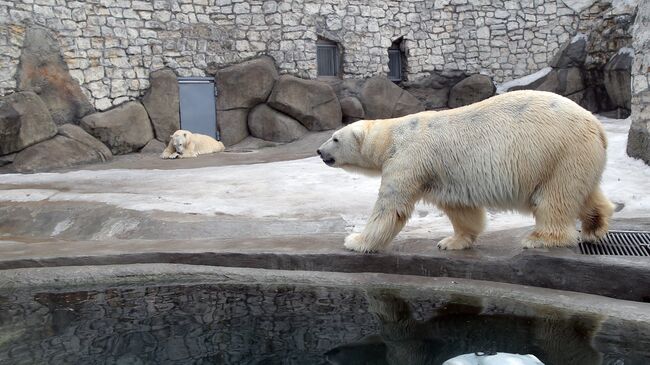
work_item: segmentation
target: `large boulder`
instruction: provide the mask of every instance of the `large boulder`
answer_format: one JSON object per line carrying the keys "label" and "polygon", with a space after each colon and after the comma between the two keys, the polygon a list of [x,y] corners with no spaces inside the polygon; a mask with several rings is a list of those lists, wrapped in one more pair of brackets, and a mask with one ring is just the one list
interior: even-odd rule
{"label": "large boulder", "polygon": [[365,112],[365,117],[369,119],[382,119],[398,117],[418,112],[424,110],[418,99],[383,76],[376,76],[367,80],[364,84],[359,96]]}
{"label": "large boulder", "polygon": [[630,48],[629,51],[623,51],[618,53],[610,59],[604,68],[604,83],[607,93],[616,106],[622,108],[629,110],[631,109],[631,70],[633,59],[633,55]]}
{"label": "large boulder", "polygon": [[166,144],[156,139],[151,139],[140,151],[140,153],[150,153],[161,154],[166,147]]}
{"label": "large boulder", "polygon": [[632,122],[628,137],[627,152],[629,156],[641,159],[650,166],[650,76],[647,71],[650,69],[650,29],[647,25],[650,21],[650,3],[645,1],[641,1],[638,6],[637,13],[633,30],[634,37],[633,46],[635,53],[634,61],[632,66],[633,84],[631,108],[631,118]]}
{"label": "large boulder", "polygon": [[352,96],[348,96],[340,100],[341,109],[344,123],[351,123],[365,118],[365,112],[363,106],[358,98]]}
{"label": "large boulder", "polygon": [[169,141],[170,135],[180,128],[179,94],[179,90],[177,78],[174,72],[169,69],[164,69],[155,71],[150,74],[150,88],[143,98],[142,102],[151,120],[153,127],[156,139],[165,143]]}
{"label": "large boulder", "polygon": [[585,85],[583,77],[583,73],[581,69],[576,67],[565,69],[554,69],[545,76],[542,83],[536,88],[537,90],[553,92],[562,95],[567,96],[581,91],[585,89]]}
{"label": "large boulder", "polygon": [[495,94],[496,88],[490,77],[484,75],[476,74],[464,79],[452,87],[450,91],[448,106],[454,108],[470,104],[489,98]]}
{"label": "large boulder", "polygon": [[468,76],[460,71],[443,71],[441,72],[433,72],[428,76],[409,82],[403,83],[403,88],[417,98],[424,107],[428,110],[447,108],[448,104],[450,90],[453,86]]}
{"label": "large boulder", "polygon": [[270,141],[279,142],[291,142],[301,137],[308,132],[304,126],[294,119],[272,108],[265,104],[260,104],[251,110],[248,116],[248,125],[251,135],[255,137]]}
{"label": "large boulder", "polygon": [[247,117],[250,108],[266,101],[270,94],[278,77],[277,69],[272,58],[266,56],[251,60],[216,71],[216,83],[218,95],[217,100],[217,118],[222,142],[227,146],[233,145],[248,137]]}
{"label": "large boulder", "polygon": [[100,161],[109,161],[113,156],[109,148],[104,144],[89,134],[79,126],[71,124],[64,124],[58,128],[58,134],[85,145],[97,153]]}
{"label": "large boulder", "polygon": [[61,55],[58,43],[54,37],[47,29],[37,26],[31,26],[26,30],[19,66],[17,72],[18,90],[33,91],[40,96],[47,107],[54,122],[58,125],[69,123],[77,123],[84,116],[94,111],[92,106],[83,93],[77,81],[71,77],[66,63]]}
{"label": "large boulder", "polygon": [[29,147],[23,150],[16,155],[12,164],[13,169],[19,172],[30,172],[45,171],[57,168],[69,167],[92,162],[103,162],[111,159],[112,155],[110,151],[105,145],[98,141],[78,126],[70,124],[66,124],[59,127],[59,134],[53,138]]}
{"label": "large boulder", "polygon": [[13,94],[0,98],[0,155],[4,155],[21,150],[29,146],[52,137],[57,134],[57,128],[51,117],[47,108],[39,96],[32,92],[18,92]]}
{"label": "large boulder", "polygon": [[268,104],[275,109],[283,112],[296,119],[308,129],[312,131],[318,131],[334,129],[341,125],[342,117],[341,107],[334,91],[330,85],[317,81],[311,80],[307,80],[288,75],[283,75],[278,80],[269,97]]}
{"label": "large boulder", "polygon": [[556,68],[564,68],[579,67],[584,64],[587,54],[587,38],[584,34],[579,34],[565,43],[555,55],[550,64],[551,67]]}
{"label": "large boulder", "polygon": [[272,90],[278,75],[273,59],[269,57],[263,57],[251,60],[219,70],[216,75],[216,81],[218,94],[217,103],[217,110],[228,110],[242,108],[251,108],[258,104],[265,102]]}
{"label": "large boulder", "polygon": [[0,167],[3,166],[13,163],[14,159],[15,159],[16,153],[12,153],[12,154],[0,156]]}
{"label": "large boulder", "polygon": [[17,154],[13,162],[12,166],[15,171],[24,173],[33,172],[45,171],[57,168],[68,167],[85,163],[96,162],[102,161],[97,153],[86,145],[75,140],[59,135],[58,135],[53,138],[29,147],[23,150]]}
{"label": "large boulder", "polygon": [[138,102],[133,101],[123,104],[114,109],[104,112],[92,114],[83,118],[80,125],[88,132],[108,146],[113,154],[124,154],[137,151],[143,147],[147,142],[154,138],[153,131],[145,108]]}
{"label": "large boulder", "polygon": [[249,109],[233,109],[231,110],[217,111],[217,123],[220,133],[220,139],[225,146],[230,146],[240,142],[249,136],[247,120]]}
{"label": "large boulder", "polygon": [[364,79],[347,79],[343,80],[336,78],[324,78],[318,81],[326,83],[332,87],[339,100],[350,96],[358,98],[361,90],[365,81]]}
{"label": "large boulder", "polygon": [[628,134],[627,153],[629,156],[643,160],[645,163],[650,165],[650,89],[633,96],[635,97],[632,103],[632,123]]}

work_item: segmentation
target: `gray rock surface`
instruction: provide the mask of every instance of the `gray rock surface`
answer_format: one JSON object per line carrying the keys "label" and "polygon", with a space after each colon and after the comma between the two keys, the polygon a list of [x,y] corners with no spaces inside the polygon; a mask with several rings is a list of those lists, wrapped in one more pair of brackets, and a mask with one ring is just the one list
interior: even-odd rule
{"label": "gray rock surface", "polygon": [[555,93],[566,96],[576,93],[585,89],[585,85],[581,68],[576,67],[565,69],[554,69],[545,76],[542,83],[536,87],[537,90],[554,92]]}
{"label": "gray rock surface", "polygon": [[619,53],[612,57],[604,68],[604,83],[607,93],[616,106],[630,110],[631,108],[631,70],[633,58],[631,54],[625,53]]}
{"label": "gray rock surface", "polygon": [[151,120],[153,127],[156,139],[165,143],[169,141],[170,135],[180,128],[180,116],[179,91],[177,78],[174,72],[169,69],[164,69],[155,71],[150,74],[150,88],[143,98],[142,102]]}
{"label": "gray rock surface", "polygon": [[162,153],[165,148],[166,148],[166,144],[156,139],[151,139],[140,151],[140,153],[151,153],[158,154]]}
{"label": "gray rock surface", "polygon": [[4,155],[21,150],[29,146],[39,142],[53,137],[57,132],[57,128],[50,115],[46,106],[37,94],[29,92],[19,92],[0,98],[0,155]]}
{"label": "gray rock surface", "polygon": [[490,77],[484,75],[476,74],[464,79],[452,87],[450,91],[448,106],[454,108],[470,104],[489,98],[495,94],[496,88]]}
{"label": "gray rock surface", "polygon": [[86,144],[62,135],[58,135],[53,138],[29,147],[19,152],[16,156],[13,162],[13,169],[21,173],[46,171],[57,168],[69,167],[86,163],[105,161],[103,154]]}
{"label": "gray rock surface", "polygon": [[228,110],[242,108],[251,108],[258,104],[265,102],[272,90],[278,75],[274,62],[270,57],[263,57],[251,60],[219,70],[216,75],[217,91],[218,89],[217,110]]}
{"label": "gray rock surface", "polygon": [[358,98],[351,96],[344,98],[340,100],[341,109],[344,123],[351,123],[362,119],[366,116],[363,107],[363,106]]}
{"label": "gray rock surface", "polygon": [[266,101],[270,94],[278,77],[278,73],[273,58],[265,56],[251,60],[216,71],[216,81],[218,94],[217,101],[217,117],[221,140],[227,147],[238,143],[249,136],[247,121],[250,108]]}
{"label": "gray rock surface", "polygon": [[367,119],[381,119],[398,117],[418,112],[424,110],[418,99],[383,76],[375,76],[366,81],[360,93],[360,100],[363,105]]}
{"label": "gray rock surface", "polygon": [[294,119],[270,107],[266,104],[260,104],[252,109],[248,116],[248,125],[251,135],[255,137],[270,141],[279,142],[291,142],[301,137],[308,132],[304,126]]}
{"label": "gray rock surface", "polygon": [[326,78],[321,81],[331,86],[334,90],[339,100],[341,100],[346,97],[352,96],[358,98],[365,82],[365,79],[361,79],[357,78],[353,79],[346,79],[342,80],[337,78]]}
{"label": "gray rock surface", "polygon": [[249,109],[234,109],[230,110],[221,110],[217,111],[217,122],[222,143],[226,146],[230,146],[238,143],[246,138],[249,134],[247,120]]}
{"label": "gray rock surface", "polygon": [[636,95],[632,103],[632,122],[628,136],[627,153],[629,156],[643,160],[645,163],[650,165],[650,89]]}
{"label": "gray rock surface", "polygon": [[14,161],[16,154],[17,153],[12,153],[12,154],[0,156],[0,166],[4,166],[10,164]]}
{"label": "gray rock surface", "polygon": [[109,148],[104,144],[89,134],[79,126],[71,124],[64,124],[58,128],[58,134],[76,141],[85,145],[95,151],[99,156],[102,162],[110,160],[113,156]]}
{"label": "gray rock surface", "polygon": [[567,68],[580,66],[584,64],[587,54],[586,48],[587,44],[587,40],[586,37],[577,37],[566,42],[555,55],[550,64],[551,67],[558,68]]}
{"label": "gray rock surface", "polygon": [[113,154],[124,154],[137,151],[141,148],[154,137],[153,132],[148,115],[144,107],[138,102],[133,101],[123,104],[114,109],[104,112],[92,114],[83,118],[80,125],[89,133],[101,141],[108,146]]}
{"label": "gray rock surface", "polygon": [[638,7],[633,30],[634,37],[633,42],[633,47],[635,54],[632,69],[632,89],[631,116],[632,122],[628,137],[627,152],[629,156],[641,159],[650,166],[650,74],[648,71],[650,68],[650,27],[647,26],[650,22],[650,3],[646,1],[640,1]]}
{"label": "gray rock surface", "polygon": [[58,42],[55,38],[47,29],[37,26],[30,26],[25,33],[25,38],[19,67],[17,71],[18,90],[26,90],[33,91],[40,96],[50,112],[52,118],[57,125],[68,123],[78,123],[81,118],[94,110],[92,106],[83,93],[77,81],[71,77],[68,67],[61,54]]}
{"label": "gray rock surface", "polygon": [[280,111],[296,119],[308,129],[312,131],[318,131],[334,129],[341,125],[342,117],[341,107],[337,97],[332,87],[325,83],[313,80],[307,80],[288,75],[283,75],[277,81],[269,97],[268,104],[275,109]]}
{"label": "gray rock surface", "polygon": [[427,110],[446,108],[448,104],[450,90],[453,86],[468,76],[460,71],[446,71],[442,72],[435,72],[428,76],[412,82],[403,83],[403,88],[416,97]]}

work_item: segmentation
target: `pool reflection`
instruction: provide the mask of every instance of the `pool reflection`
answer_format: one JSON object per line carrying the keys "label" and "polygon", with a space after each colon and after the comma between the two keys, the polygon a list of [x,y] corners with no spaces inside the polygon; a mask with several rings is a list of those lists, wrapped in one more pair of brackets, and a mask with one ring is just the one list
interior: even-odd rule
{"label": "pool reflection", "polygon": [[626,339],[608,338],[593,342],[600,323],[598,319],[574,316],[544,308],[519,308],[510,302],[496,303],[483,299],[447,296],[436,292],[410,292],[406,295],[397,291],[369,290],[347,287],[321,287],[305,285],[202,284],[198,285],[168,285],[98,288],[66,292],[48,292],[25,289],[14,291],[0,290],[0,363],[15,364],[344,364],[439,364],[456,355],[478,351],[493,351],[534,354],[547,365],[581,365],[618,364],[649,364],[647,353],[641,350],[620,347],[631,343]]}

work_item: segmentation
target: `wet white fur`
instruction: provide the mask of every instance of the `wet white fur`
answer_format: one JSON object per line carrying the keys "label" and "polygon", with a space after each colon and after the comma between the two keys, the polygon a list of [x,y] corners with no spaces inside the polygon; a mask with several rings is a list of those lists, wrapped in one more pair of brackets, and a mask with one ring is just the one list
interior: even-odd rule
{"label": "wet white fur", "polygon": [[168,145],[162,153],[160,157],[166,159],[196,157],[201,154],[207,154],[224,151],[225,149],[224,145],[219,141],[209,136],[190,132],[185,130],[178,130],[170,136],[170,141]]}
{"label": "wet white fur", "polygon": [[428,111],[393,119],[356,122],[337,131],[319,150],[335,159],[334,167],[365,173],[381,174],[382,179],[377,202],[363,232],[349,235],[344,242],[348,249],[365,252],[384,249],[400,231],[410,216],[416,201],[423,200],[436,205],[448,215],[454,228],[454,235],[443,240],[437,245],[443,249],[461,249],[470,247],[485,226],[485,207],[534,213],[536,228],[523,242],[526,247],[570,246],[576,243],[575,219],[581,218],[583,235],[587,240],[601,237],[606,233],[613,206],[600,190],[599,183],[606,161],[606,138],[600,122],[590,113],[567,98],[549,92],[531,91],[516,91],[496,96],[465,107],[443,111]]}

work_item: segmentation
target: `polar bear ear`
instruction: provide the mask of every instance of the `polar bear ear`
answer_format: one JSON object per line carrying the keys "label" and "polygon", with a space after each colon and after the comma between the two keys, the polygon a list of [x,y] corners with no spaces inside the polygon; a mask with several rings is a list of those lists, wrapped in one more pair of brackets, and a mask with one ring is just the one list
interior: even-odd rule
{"label": "polar bear ear", "polygon": [[363,126],[359,125],[352,128],[352,135],[357,143],[360,145],[362,144],[365,136],[365,129]]}

